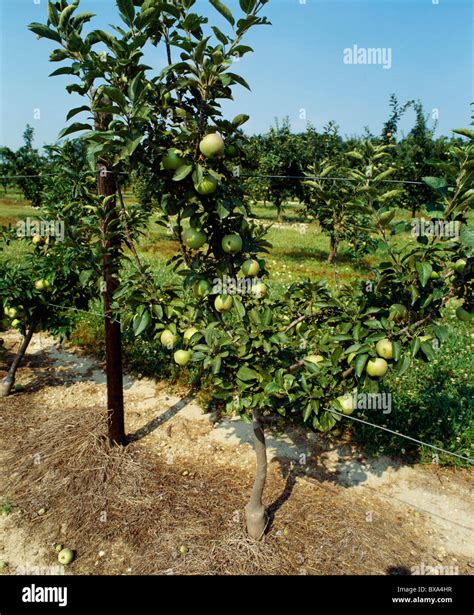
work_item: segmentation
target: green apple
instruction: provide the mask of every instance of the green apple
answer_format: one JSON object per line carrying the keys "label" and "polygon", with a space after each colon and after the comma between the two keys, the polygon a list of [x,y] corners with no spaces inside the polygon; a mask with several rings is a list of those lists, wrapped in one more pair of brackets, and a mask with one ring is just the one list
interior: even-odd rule
{"label": "green apple", "polygon": [[18,316],[18,312],[17,308],[9,308],[8,311],[7,315],[11,318],[16,318],[17,314]]}
{"label": "green apple", "polygon": [[337,397],[337,401],[338,401],[342,408],[342,412],[347,415],[351,415],[356,407],[356,405],[353,394],[348,393],[344,395]]}
{"label": "green apple", "polygon": [[45,279],[40,279],[35,281],[35,288],[38,290],[43,291],[43,290],[47,291],[51,289],[51,285],[49,281]]}
{"label": "green apple", "polygon": [[193,336],[194,335],[200,331],[195,327],[189,327],[184,333],[183,338],[185,345],[189,344],[190,341]]}
{"label": "green apple", "polygon": [[259,273],[260,269],[260,265],[258,261],[254,259],[248,259],[243,263],[241,268],[242,272],[245,277],[255,277]]}
{"label": "green apple", "polygon": [[212,286],[209,281],[205,279],[202,279],[194,283],[193,288],[193,293],[196,298],[201,298],[206,296],[211,292]]}
{"label": "green apple", "polygon": [[470,313],[462,307],[461,306],[456,309],[455,313],[457,318],[462,321],[465,322],[469,322],[473,319],[473,314]]}
{"label": "green apple", "polygon": [[174,360],[178,365],[183,366],[187,365],[191,358],[191,352],[188,350],[177,350],[174,354]]}
{"label": "green apple", "polygon": [[319,365],[319,363],[323,362],[325,359],[322,355],[318,354],[310,354],[312,355],[308,355],[305,360],[314,364]]}
{"label": "green apple", "polygon": [[407,319],[408,315],[408,309],[404,305],[400,304],[393,304],[390,308],[390,319],[396,322],[401,322]]}
{"label": "green apple", "polygon": [[21,325],[21,321],[17,319],[13,319],[15,320],[12,320],[11,325],[12,327],[17,328]]}
{"label": "green apple", "polygon": [[183,545],[182,544],[179,548],[179,552],[184,555],[188,553],[189,552],[189,548],[187,546]]}
{"label": "green apple", "polygon": [[38,245],[42,243],[42,237],[39,235],[34,235],[32,239],[32,243],[35,245]]}
{"label": "green apple", "polygon": [[378,341],[376,345],[376,351],[379,356],[385,359],[393,359],[394,351],[392,342],[389,339],[385,338]]}
{"label": "green apple", "polygon": [[382,358],[371,358],[367,363],[366,368],[366,372],[369,376],[382,378],[387,373],[388,369],[388,363]]}
{"label": "green apple", "polygon": [[454,264],[454,268],[458,273],[462,273],[465,271],[467,263],[466,259],[462,258],[459,258]]}
{"label": "green apple", "polygon": [[229,311],[232,307],[233,303],[233,299],[231,295],[218,295],[214,302],[215,309],[219,312],[225,312]]}
{"label": "green apple", "polygon": [[58,543],[56,544],[55,545],[55,549],[57,553],[61,552],[63,548],[63,545],[62,545]]}
{"label": "green apple", "polygon": [[67,548],[63,548],[58,554],[58,562],[63,565],[67,565],[71,563],[74,559],[74,553],[71,549]]}
{"label": "green apple", "polygon": [[185,164],[185,160],[181,157],[179,155],[176,149],[170,148],[165,155],[162,160],[164,169],[169,170],[174,170],[174,171],[178,169]]}
{"label": "green apple", "polygon": [[242,239],[240,235],[236,233],[232,233],[224,236],[221,243],[223,251],[229,254],[235,254],[241,252],[242,248]]}
{"label": "green apple", "polygon": [[229,144],[229,145],[225,147],[225,155],[230,158],[236,158],[239,154],[239,150],[237,146],[233,144]]}
{"label": "green apple", "polygon": [[195,186],[198,193],[202,195],[207,195],[211,194],[216,191],[218,183],[217,179],[210,175],[207,175],[202,179],[200,183]]}
{"label": "green apple", "polygon": [[167,348],[168,349],[173,349],[177,343],[179,339],[179,336],[175,334],[170,330],[169,329],[165,329],[161,334],[160,338],[161,344]]}
{"label": "green apple", "polygon": [[9,316],[9,312],[10,308],[7,306],[5,306],[4,309],[4,314],[5,316]]}
{"label": "green apple", "polygon": [[258,299],[262,299],[266,297],[268,293],[267,286],[262,282],[252,283],[251,291],[254,297]]}
{"label": "green apple", "polygon": [[204,231],[192,228],[188,228],[183,234],[183,238],[185,245],[189,248],[194,249],[198,249],[202,247],[206,243],[207,239],[207,235]]}
{"label": "green apple", "polygon": [[39,516],[43,516],[47,511],[46,507],[41,507],[37,512],[37,513]]}
{"label": "green apple", "polygon": [[225,144],[220,134],[216,133],[212,133],[205,136],[201,141],[199,145],[199,149],[204,156],[208,158],[214,158],[220,156],[224,153],[225,148]]}

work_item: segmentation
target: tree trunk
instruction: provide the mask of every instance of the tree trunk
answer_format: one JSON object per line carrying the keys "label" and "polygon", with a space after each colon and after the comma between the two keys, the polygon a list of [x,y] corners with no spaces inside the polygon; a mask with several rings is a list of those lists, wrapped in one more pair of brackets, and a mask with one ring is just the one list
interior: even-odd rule
{"label": "tree trunk", "polygon": [[[125,444],[123,384],[121,326],[119,321],[115,319],[111,306],[113,295],[118,286],[117,276],[121,245],[121,240],[117,233],[119,217],[115,196],[106,205],[103,229],[103,239],[105,251],[102,264],[103,270],[103,288],[106,360],[107,392],[108,424],[108,435],[110,444]],[[115,195],[117,191],[116,183],[113,172],[105,160],[98,164],[98,194],[104,196]],[[102,114],[95,114],[95,126],[97,130],[106,129],[110,118]]]}
{"label": "tree trunk", "polygon": [[262,502],[262,497],[265,485],[267,473],[267,462],[266,447],[263,423],[260,410],[253,410],[253,421],[254,443],[256,458],[256,475],[250,499],[245,508],[245,515],[248,533],[250,537],[256,540],[260,540],[263,536],[266,525],[266,521],[265,508]]}
{"label": "tree trunk", "polygon": [[278,223],[282,223],[283,221],[283,206],[281,201],[276,201],[275,205],[277,210],[277,221]]}
{"label": "tree trunk", "polygon": [[7,374],[0,384],[0,397],[7,397],[10,393],[14,385],[15,381],[16,372],[32,338],[35,328],[33,324],[32,324],[24,337],[18,352],[13,361]]}
{"label": "tree trunk", "polygon": [[333,264],[336,258],[337,254],[337,239],[332,234],[330,237],[330,245],[328,258],[328,262],[329,264]]}

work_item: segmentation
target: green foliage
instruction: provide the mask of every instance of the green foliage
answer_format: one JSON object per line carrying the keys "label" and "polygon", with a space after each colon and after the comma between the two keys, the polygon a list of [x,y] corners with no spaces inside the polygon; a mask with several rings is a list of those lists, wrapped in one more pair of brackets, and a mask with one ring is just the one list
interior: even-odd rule
{"label": "green foliage", "polygon": [[[459,324],[452,308],[445,312],[442,324],[449,333],[440,349],[435,351],[433,362],[419,363],[401,377],[394,374],[387,379],[386,387],[392,394],[392,412],[383,415],[381,410],[364,410],[358,417],[421,440],[465,457],[472,457],[472,441],[474,433],[474,417],[472,376],[473,336],[472,326]],[[352,423],[354,439],[363,444],[369,454],[385,454],[428,463],[432,463],[437,453],[440,465],[452,465],[469,466],[468,462],[417,444],[392,434],[358,423]]]}

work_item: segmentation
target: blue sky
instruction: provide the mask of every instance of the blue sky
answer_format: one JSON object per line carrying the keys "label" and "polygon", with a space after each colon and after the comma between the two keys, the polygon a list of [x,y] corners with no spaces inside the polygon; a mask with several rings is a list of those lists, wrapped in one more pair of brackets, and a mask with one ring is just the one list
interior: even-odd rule
{"label": "blue sky", "polygon": [[[267,131],[277,117],[289,116],[294,130],[304,130],[306,122],[311,121],[319,130],[330,120],[336,121],[343,135],[361,134],[367,125],[373,133],[379,133],[388,113],[388,96],[394,91],[401,101],[420,98],[427,112],[434,110],[439,116],[437,134],[450,134],[450,129],[468,125],[470,121],[469,103],[473,100],[473,5],[470,0],[305,0],[271,0],[264,10],[273,25],[255,28],[246,41],[255,51],[236,64],[236,71],[246,78],[252,88],[252,93],[240,88],[235,91],[235,101],[224,105],[225,114],[232,117],[238,113],[246,113],[252,117],[245,127],[248,133]],[[0,0],[1,59],[0,64],[0,144],[15,148],[21,144],[21,136],[27,122],[35,128],[37,146],[56,141],[58,132],[66,125],[65,118],[68,109],[78,105],[78,97],[65,92],[69,77],[48,78],[48,74],[60,65],[48,63],[49,52],[56,46],[52,41],[39,40],[25,27],[32,21],[46,21],[47,0]],[[344,64],[344,48],[361,47],[391,49],[391,69],[384,69],[381,64],[365,65]],[[93,26],[102,27],[117,22],[114,0],[81,0],[81,9],[97,13]],[[213,23],[225,27],[225,23],[206,0],[197,0],[196,10],[213,18]],[[163,60],[162,52],[155,52],[145,60],[160,69]],[[413,114],[409,113],[399,127],[408,132],[413,122]],[[237,0],[226,0],[229,6],[237,10]],[[35,108],[40,110],[40,119],[34,118]]]}

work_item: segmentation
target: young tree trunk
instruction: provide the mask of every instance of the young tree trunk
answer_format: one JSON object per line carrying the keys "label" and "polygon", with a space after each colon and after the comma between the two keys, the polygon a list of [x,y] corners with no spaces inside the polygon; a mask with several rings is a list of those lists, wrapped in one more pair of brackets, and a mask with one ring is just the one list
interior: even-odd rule
{"label": "young tree trunk", "polygon": [[23,339],[17,354],[14,359],[7,374],[0,384],[0,397],[7,397],[10,393],[14,385],[15,381],[16,372],[32,338],[35,328],[33,324],[32,324]]}
{"label": "young tree trunk", "polygon": [[337,254],[337,249],[338,243],[336,238],[333,234],[330,237],[330,245],[328,257],[328,262],[329,264],[333,264],[336,258]]}
{"label": "young tree trunk", "polygon": [[282,223],[283,221],[283,206],[281,201],[276,201],[275,204],[277,211],[277,219],[278,223]]}
{"label": "young tree trunk", "polygon": [[250,499],[245,508],[245,514],[248,534],[252,539],[260,540],[263,536],[266,527],[265,508],[262,502],[262,497],[265,485],[267,473],[267,462],[266,447],[263,423],[260,410],[253,410],[253,421],[254,443],[256,458],[256,475]]}
{"label": "young tree trunk", "polygon": [[[120,257],[121,241],[116,231],[118,225],[119,217],[115,196],[108,203],[106,207],[103,231],[103,237],[105,252],[103,259],[103,291],[106,358],[107,394],[108,422],[108,435],[110,444],[125,444],[123,384],[121,326],[119,321],[115,319],[111,306],[113,295],[118,286],[117,276]],[[112,170],[105,160],[98,163],[98,194],[105,196],[115,195],[117,191],[115,178]],[[106,128],[110,118],[103,114],[95,114],[95,126],[98,131]]]}

